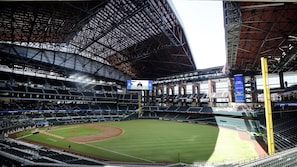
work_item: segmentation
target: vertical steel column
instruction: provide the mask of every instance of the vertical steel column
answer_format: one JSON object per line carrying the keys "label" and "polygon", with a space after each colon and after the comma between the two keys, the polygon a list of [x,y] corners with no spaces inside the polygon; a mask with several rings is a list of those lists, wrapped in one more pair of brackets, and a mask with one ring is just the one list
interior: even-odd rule
{"label": "vertical steel column", "polygon": [[267,135],[267,139],[268,151],[269,155],[271,155],[275,153],[274,140],[273,132],[272,113],[271,106],[270,91],[268,83],[268,72],[267,59],[263,57],[261,57],[262,76],[263,80],[264,101],[265,107],[266,126]]}
{"label": "vertical steel column", "polygon": [[141,111],[142,103],[142,91],[139,91],[138,94],[138,118],[140,118],[142,110]]}
{"label": "vertical steel column", "polygon": [[234,95],[234,84],[231,78],[229,77],[227,78],[228,86],[228,104],[232,104],[230,103],[234,102],[234,98],[235,100]]}
{"label": "vertical steel column", "polygon": [[216,85],[215,81],[211,80],[208,80],[208,92],[209,104],[211,107],[215,107],[216,103],[216,99],[214,98],[212,98],[213,93],[217,92],[216,91]]}

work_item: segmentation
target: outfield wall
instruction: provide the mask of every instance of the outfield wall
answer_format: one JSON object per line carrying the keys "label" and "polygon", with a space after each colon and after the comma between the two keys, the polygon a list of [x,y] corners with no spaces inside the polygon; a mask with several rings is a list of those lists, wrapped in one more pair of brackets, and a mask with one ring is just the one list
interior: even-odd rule
{"label": "outfield wall", "polygon": [[248,119],[244,118],[235,118],[223,116],[215,116],[215,120],[216,120],[218,126],[242,131],[257,133],[261,133],[260,128],[260,122],[257,120]]}

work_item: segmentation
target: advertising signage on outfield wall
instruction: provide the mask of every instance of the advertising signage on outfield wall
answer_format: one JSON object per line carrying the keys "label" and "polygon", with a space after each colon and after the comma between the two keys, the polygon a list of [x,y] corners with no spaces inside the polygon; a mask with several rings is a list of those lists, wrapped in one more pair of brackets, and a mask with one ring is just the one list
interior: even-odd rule
{"label": "advertising signage on outfield wall", "polygon": [[245,102],[245,98],[244,85],[244,78],[242,74],[238,74],[234,75],[234,90],[235,98],[235,102],[239,102],[240,103]]}
{"label": "advertising signage on outfield wall", "polygon": [[153,86],[153,81],[151,80],[127,80],[127,89],[130,90],[152,90]]}

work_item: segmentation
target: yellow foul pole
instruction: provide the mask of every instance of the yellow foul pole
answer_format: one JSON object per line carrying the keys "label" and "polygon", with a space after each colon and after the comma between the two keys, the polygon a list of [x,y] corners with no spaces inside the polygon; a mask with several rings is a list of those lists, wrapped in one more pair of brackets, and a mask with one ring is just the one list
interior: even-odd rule
{"label": "yellow foul pole", "polygon": [[267,135],[267,139],[268,151],[269,155],[271,155],[275,153],[274,141],[273,130],[272,115],[271,102],[270,95],[270,91],[268,83],[268,72],[267,59],[263,57],[261,59],[262,74],[263,82],[264,99],[265,109],[266,125]]}

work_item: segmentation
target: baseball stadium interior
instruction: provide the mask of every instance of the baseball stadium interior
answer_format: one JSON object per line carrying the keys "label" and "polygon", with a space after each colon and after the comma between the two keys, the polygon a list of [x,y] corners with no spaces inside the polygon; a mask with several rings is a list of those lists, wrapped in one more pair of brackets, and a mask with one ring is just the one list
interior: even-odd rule
{"label": "baseball stadium interior", "polygon": [[[139,119],[150,119],[212,125],[249,133],[251,139],[261,143],[265,151],[269,153],[269,145],[276,151],[266,156],[247,161],[229,162],[215,164],[211,166],[264,166],[297,166],[297,160],[297,16],[297,3],[288,1],[222,1],[224,14],[226,53],[227,64],[221,66],[204,69],[197,69],[183,29],[169,2],[165,0],[98,0],[96,1],[0,1],[0,152],[0,165],[5,166],[145,166],[196,166],[192,164],[177,163],[173,164],[145,164],[125,163],[96,159],[53,148],[30,143],[14,137],[16,133],[30,129],[75,124],[121,121]],[[268,134],[270,121],[273,122],[273,145]],[[263,77],[264,70],[261,58],[267,62],[267,78]],[[141,82],[136,88],[131,86],[127,81]],[[266,118],[272,116],[272,121]],[[270,107],[270,116],[267,114]]]}

